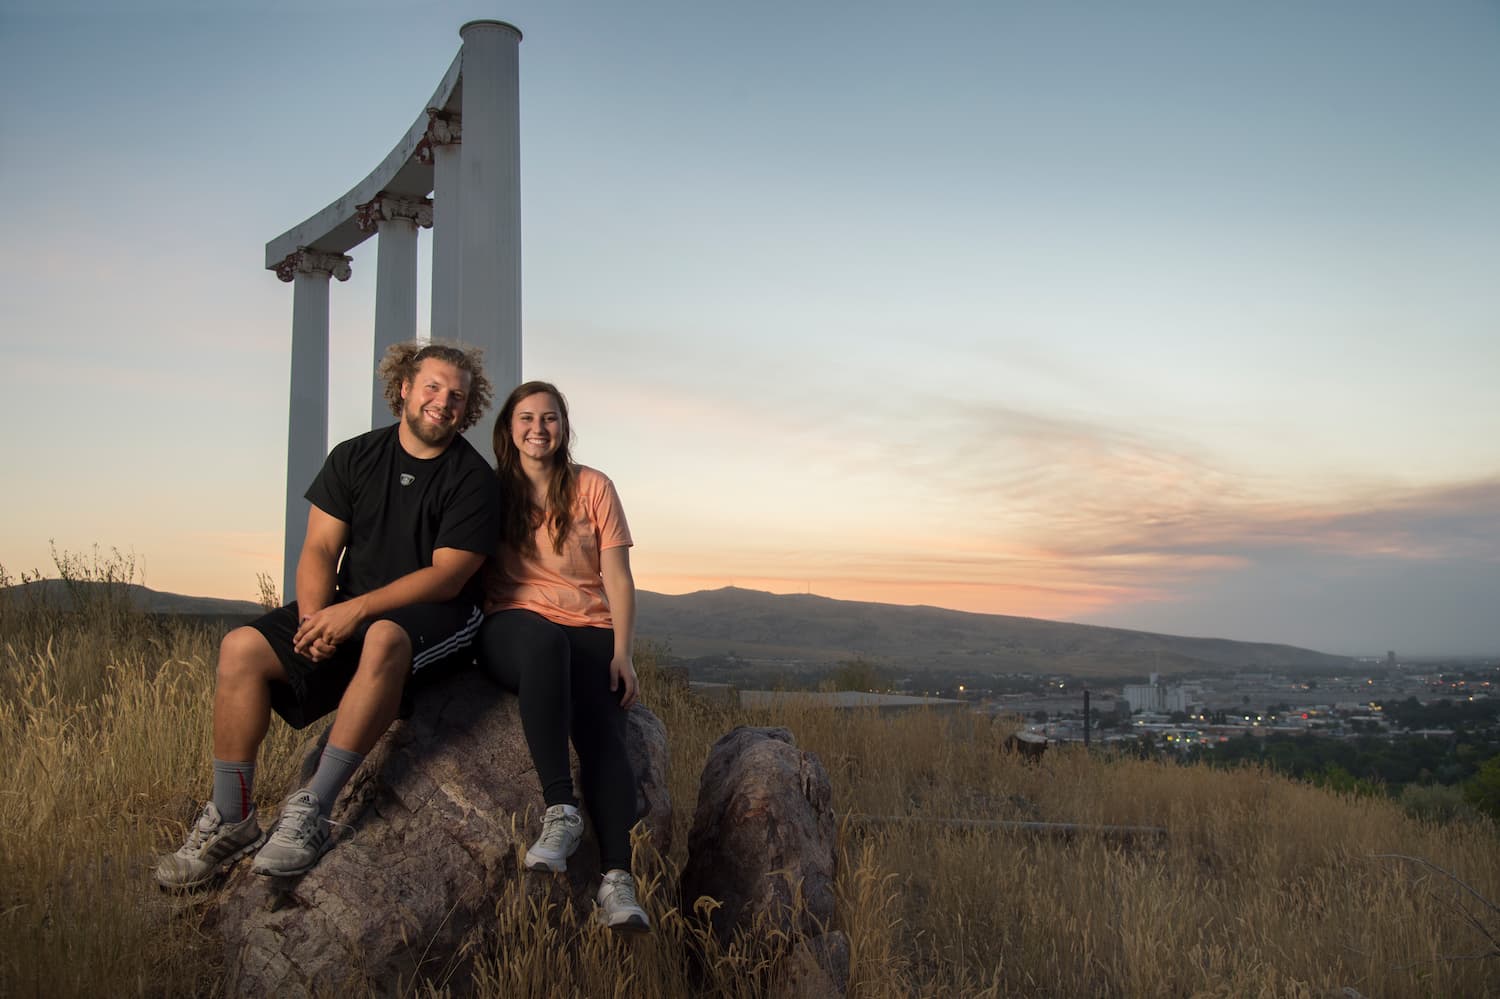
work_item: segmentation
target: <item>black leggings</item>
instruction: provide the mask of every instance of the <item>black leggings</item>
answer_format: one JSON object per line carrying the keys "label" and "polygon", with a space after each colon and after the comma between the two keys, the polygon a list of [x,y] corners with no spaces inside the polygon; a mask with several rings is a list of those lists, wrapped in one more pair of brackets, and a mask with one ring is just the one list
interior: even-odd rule
{"label": "black leggings", "polygon": [[579,759],[583,798],[599,841],[601,870],[631,870],[630,830],[637,818],[635,781],[625,746],[626,713],[618,704],[624,690],[611,691],[609,669],[615,647],[612,629],[558,625],[531,611],[511,608],[486,616],[479,634],[480,663],[487,674],[519,697],[524,734],[542,785],[546,805],[576,804],[568,756],[569,732]]}

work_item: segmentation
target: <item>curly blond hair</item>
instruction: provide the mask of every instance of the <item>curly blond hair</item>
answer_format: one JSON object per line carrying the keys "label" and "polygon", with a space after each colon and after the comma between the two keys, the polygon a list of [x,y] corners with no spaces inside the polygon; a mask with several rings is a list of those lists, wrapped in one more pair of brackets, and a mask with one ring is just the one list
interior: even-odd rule
{"label": "curly blond hair", "polygon": [[492,402],[493,386],[484,373],[482,363],[482,350],[478,347],[442,341],[423,342],[414,340],[394,344],[388,348],[377,369],[377,374],[384,382],[384,396],[392,413],[399,418],[403,411],[402,387],[413,379],[422,361],[432,357],[453,365],[471,377],[463,418],[457,424],[457,433],[463,433],[476,424]]}

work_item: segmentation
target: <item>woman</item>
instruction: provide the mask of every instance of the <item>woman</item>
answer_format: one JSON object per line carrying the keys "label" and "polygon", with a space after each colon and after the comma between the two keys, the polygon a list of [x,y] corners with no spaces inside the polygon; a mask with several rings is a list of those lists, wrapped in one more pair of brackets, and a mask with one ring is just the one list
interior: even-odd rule
{"label": "woman", "polygon": [[597,470],[571,462],[572,433],[564,397],[552,384],[533,381],[518,386],[505,401],[494,426],[493,442],[501,488],[501,545],[485,573],[485,618],[480,635],[481,662],[488,673],[519,696],[524,733],[541,782],[546,806],[541,833],[524,858],[529,869],[565,872],[568,858],[577,848],[583,829],[569,768],[569,734],[579,757],[583,797],[598,836],[603,880],[597,896],[602,922],[618,932],[647,932],[651,925],[635,894],[629,834],[637,816],[635,782],[625,748],[626,711],[637,699],[637,682],[632,659],[636,595],[628,555],[632,542],[621,504],[611,481]]}

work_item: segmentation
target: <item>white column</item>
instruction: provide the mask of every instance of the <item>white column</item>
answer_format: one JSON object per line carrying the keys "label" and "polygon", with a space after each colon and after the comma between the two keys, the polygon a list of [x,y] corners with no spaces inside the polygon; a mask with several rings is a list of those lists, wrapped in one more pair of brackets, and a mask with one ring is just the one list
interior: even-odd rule
{"label": "white column", "polygon": [[281,280],[293,283],[294,295],[287,448],[287,464],[282,601],[295,600],[295,573],[305,536],[309,504],[303,495],[321,467],[327,452],[329,349],[329,278],[350,279],[350,257],[302,249],[288,256],[275,270]]}
{"label": "white column", "polygon": [[[459,340],[484,348],[486,371],[501,398],[521,379],[521,298],[518,47],[522,37],[519,29],[498,20],[470,21],[459,30],[463,41],[461,58],[463,142],[459,146],[461,219],[461,282],[459,290]],[[490,452],[491,422],[483,419],[465,435],[483,455]]]}
{"label": "white column", "polygon": [[389,425],[394,419],[384,395],[383,382],[374,373],[389,346],[415,337],[417,302],[417,227],[432,225],[432,205],[425,200],[405,199],[383,193],[357,208],[356,220],[361,230],[378,232],[376,299],[374,334],[374,363],[371,368],[372,404],[371,428]]}
{"label": "white column", "polygon": [[431,107],[428,111],[430,119],[424,157],[432,163],[434,169],[430,331],[434,339],[455,340],[459,338],[459,298],[461,282],[461,206],[459,144],[461,140],[460,117]]}

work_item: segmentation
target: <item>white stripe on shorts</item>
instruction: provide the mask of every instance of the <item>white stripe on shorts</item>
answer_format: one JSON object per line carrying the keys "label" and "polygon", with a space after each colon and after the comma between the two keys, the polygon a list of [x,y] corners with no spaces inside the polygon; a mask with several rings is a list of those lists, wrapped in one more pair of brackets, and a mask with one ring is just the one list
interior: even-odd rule
{"label": "white stripe on shorts", "polygon": [[439,661],[472,645],[483,620],[483,611],[475,606],[469,619],[459,630],[440,642],[414,656],[412,664],[412,672],[416,673],[424,667]]}

